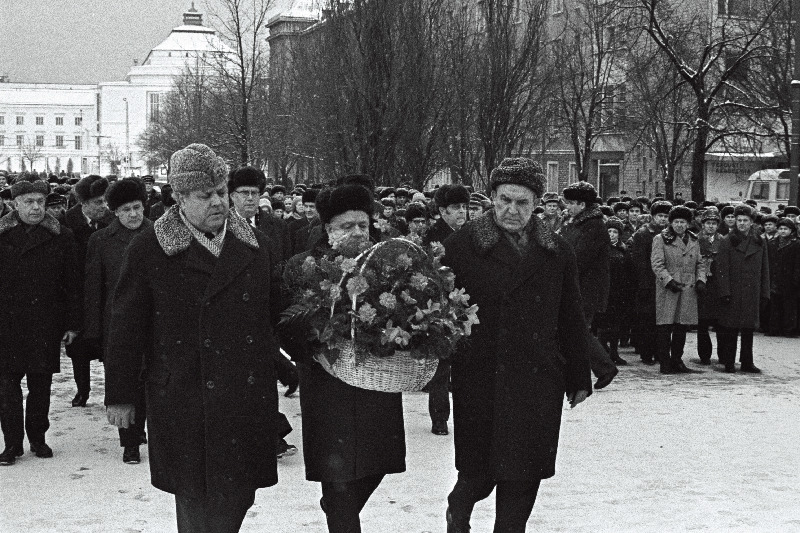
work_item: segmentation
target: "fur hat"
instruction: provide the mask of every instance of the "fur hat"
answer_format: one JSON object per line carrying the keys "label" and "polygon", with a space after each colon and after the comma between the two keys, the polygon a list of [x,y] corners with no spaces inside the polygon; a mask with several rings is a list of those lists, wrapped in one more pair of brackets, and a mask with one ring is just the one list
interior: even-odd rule
{"label": "fur hat", "polygon": [[761,213],[768,214],[772,214],[772,210],[770,207],[766,206],[761,206],[759,209]]}
{"label": "fur hat", "polygon": [[800,207],[796,206],[787,206],[784,210],[784,216],[800,216]]}
{"label": "fur hat", "polygon": [[83,178],[75,185],[74,190],[80,202],[82,203],[97,197],[103,196],[105,193],[109,185],[109,180],[98,175],[90,175]]}
{"label": "fur hat", "polygon": [[788,218],[782,218],[777,222],[777,226],[779,227],[783,226],[788,227],[791,231],[792,233],[797,234],[797,227],[795,223],[795,222]]}
{"label": "fur hat", "polygon": [[718,223],[721,221],[719,211],[714,207],[709,207],[702,212],[701,219],[701,223],[705,223],[707,221],[712,220]]}
{"label": "fur hat", "polygon": [[144,182],[138,178],[124,178],[113,183],[108,187],[105,193],[105,198],[110,211],[115,211],[124,204],[138,200],[145,204],[147,200],[147,194],[144,186]]}
{"label": "fur hat", "polygon": [[663,200],[659,200],[652,203],[650,207],[650,213],[653,217],[658,214],[669,214],[673,206],[670,202]]}
{"label": "fur hat", "polygon": [[744,203],[752,207],[757,207],[758,203],[756,200],[751,199],[747,199]]}
{"label": "fur hat", "polygon": [[627,203],[623,202],[619,201],[621,202],[616,202],[613,206],[613,211],[615,214],[621,210],[625,210],[627,211],[630,207],[631,206]]}
{"label": "fur hat", "polygon": [[278,210],[285,210],[285,205],[283,201],[279,200],[273,200],[271,203],[271,207],[273,211]]}
{"label": "fur hat", "polygon": [[14,200],[20,195],[32,193],[40,193],[47,196],[49,192],[49,186],[47,182],[31,175],[29,175],[22,179],[15,182],[11,187],[11,196]]}
{"label": "fur hat", "polygon": [[499,166],[492,170],[490,177],[491,190],[494,191],[499,185],[506,184],[511,184],[523,186],[532,190],[537,197],[541,197],[543,193],[546,182],[545,176],[539,163],[529,158],[520,157],[518,158],[506,158],[501,162]]}
{"label": "fur hat", "polygon": [[536,215],[544,213],[545,211],[544,207],[543,207],[540,205],[534,208],[533,214]]}
{"label": "fur hat", "polygon": [[621,201],[619,197],[615,196],[611,196],[613,197],[608,197],[606,201],[606,205],[613,207],[613,206]]}
{"label": "fur hat", "polygon": [[251,166],[247,166],[231,171],[228,178],[228,189],[229,193],[233,193],[237,188],[245,186],[250,187],[258,187],[259,194],[263,194],[266,187],[266,178],[263,171],[257,168]]}
{"label": "fur hat", "polygon": [[765,214],[762,218],[760,223],[765,224],[769,222],[775,223],[777,225],[780,219],[777,215],[771,214]]}
{"label": "fur hat", "polygon": [[628,209],[637,208],[641,211],[645,210],[643,204],[637,200],[632,200],[626,203],[628,203]]}
{"label": "fur hat", "polygon": [[698,205],[697,202],[692,201],[690,200],[691,201],[687,201],[683,204],[687,207],[693,210],[694,210],[698,209]]}
{"label": "fur hat", "polygon": [[279,193],[286,193],[286,190],[284,186],[280,185],[275,185],[270,189],[270,194],[273,195]]}
{"label": "fur hat", "polygon": [[381,200],[389,196],[390,195],[395,194],[395,189],[391,187],[386,187],[380,191],[379,198]]}
{"label": "fur hat", "polygon": [[672,222],[677,219],[684,219],[687,223],[692,221],[693,217],[691,209],[688,208],[683,205],[675,205],[669,212],[669,222]]}
{"label": "fur hat", "polygon": [[630,204],[633,200],[633,198],[629,196],[622,196],[620,200],[621,201]]}
{"label": "fur hat", "polygon": [[151,175],[145,175],[141,178],[143,182],[143,183],[148,184],[146,183],[154,184],[155,182],[155,180],[153,176]]}
{"label": "fur hat", "polygon": [[46,198],[45,205],[47,207],[59,205],[66,205],[67,201],[65,197],[59,194],[53,192],[48,194]]}
{"label": "fur hat", "polygon": [[606,229],[615,229],[621,233],[624,229],[624,224],[622,220],[614,216],[608,218],[606,222]]}
{"label": "fur hat", "polygon": [[390,207],[395,208],[396,206],[396,201],[390,198],[384,198],[380,200],[380,201],[383,207]]}
{"label": "fur hat", "polygon": [[304,191],[302,195],[302,203],[316,202],[317,197],[320,190],[311,188]]}
{"label": "fur hat", "polygon": [[733,213],[736,217],[741,216],[748,216],[751,220],[755,220],[755,211],[750,205],[746,204],[738,204],[734,209]]}
{"label": "fur hat", "polygon": [[559,203],[560,199],[558,192],[545,192],[542,197],[541,201],[541,205],[544,205],[550,202],[554,202]]}
{"label": "fur hat", "polygon": [[463,185],[457,184],[445,184],[438,188],[435,193],[434,198],[437,207],[441,208],[445,208],[450,205],[463,203],[468,204],[470,200],[470,193]]}
{"label": "fur hat", "polygon": [[408,198],[410,195],[409,190],[405,188],[401,187],[396,189],[395,194],[396,197],[403,197]]}
{"label": "fur hat", "polygon": [[470,199],[469,206],[476,206],[485,207],[487,203],[491,202],[488,197],[480,193],[474,192],[470,194]]}
{"label": "fur hat", "polygon": [[565,199],[569,201],[584,202],[588,205],[598,203],[599,199],[593,185],[585,181],[580,181],[570,185],[564,189],[562,194]]}
{"label": "fur hat", "polygon": [[729,215],[735,214],[734,213],[734,207],[729,205],[724,205],[720,211],[720,215],[721,219],[723,219]]}
{"label": "fur hat", "polygon": [[193,143],[184,148],[173,153],[170,157],[168,171],[168,181],[172,186],[174,191],[179,193],[219,186],[227,181],[228,174],[227,167],[223,159],[219,157],[206,145],[198,143]]}
{"label": "fur hat", "polygon": [[614,212],[612,208],[610,206],[606,205],[601,205],[600,207],[601,213],[607,217],[611,217],[614,216]]}
{"label": "fur hat", "polygon": [[425,204],[427,203],[427,198],[424,193],[420,192],[415,192],[411,199],[412,202],[419,202]]}
{"label": "fur hat", "polygon": [[404,216],[407,222],[411,222],[413,219],[422,217],[428,219],[426,208],[422,205],[416,203],[412,203],[407,206]]}
{"label": "fur hat", "polygon": [[328,223],[336,216],[351,210],[358,210],[363,211],[371,217],[374,211],[374,202],[370,191],[361,185],[355,184],[348,184],[320,191],[316,199],[316,206],[322,223]]}
{"label": "fur hat", "polygon": [[716,203],[712,201],[708,200],[704,201],[700,204],[700,207],[704,208],[711,207],[716,207]]}

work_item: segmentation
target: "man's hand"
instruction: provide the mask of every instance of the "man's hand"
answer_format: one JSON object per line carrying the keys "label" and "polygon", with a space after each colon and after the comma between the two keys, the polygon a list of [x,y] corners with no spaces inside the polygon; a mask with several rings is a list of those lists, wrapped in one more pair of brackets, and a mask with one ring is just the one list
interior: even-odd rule
{"label": "man's hand", "polygon": [[677,282],[673,279],[674,280],[671,280],[667,283],[666,288],[674,293],[678,293],[682,292],[682,288],[683,284]]}
{"label": "man's hand", "polygon": [[588,397],[588,391],[584,390],[580,390],[576,392],[571,394],[567,398],[570,404],[570,408],[574,408]]}
{"label": "man's hand", "polygon": [[116,405],[111,405],[107,407],[107,418],[109,423],[118,427],[119,428],[127,428],[134,423],[135,409],[134,405],[130,404],[120,404]]}
{"label": "man's hand", "polygon": [[71,330],[66,332],[62,338],[62,341],[67,345],[71,344],[77,337],[79,332]]}
{"label": "man's hand", "polygon": [[695,289],[698,294],[703,296],[706,292],[707,287],[706,286],[705,282],[701,281],[697,281],[695,285]]}

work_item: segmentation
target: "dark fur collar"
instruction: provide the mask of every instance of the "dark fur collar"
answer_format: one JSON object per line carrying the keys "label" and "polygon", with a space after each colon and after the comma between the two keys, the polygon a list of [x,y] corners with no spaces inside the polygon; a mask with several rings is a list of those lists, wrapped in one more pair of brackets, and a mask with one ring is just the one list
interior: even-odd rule
{"label": "dark fur collar", "polygon": [[755,228],[751,227],[750,231],[746,234],[741,233],[739,230],[734,227],[728,234],[727,238],[728,237],[733,247],[738,247],[739,245],[750,237],[754,237],[750,239],[755,245],[759,246],[763,245],[764,240],[758,237],[755,232]]}
{"label": "dark fur collar", "polygon": [[598,204],[592,204],[592,206],[585,209],[574,217],[570,219],[568,223],[573,225],[577,225],[594,218],[600,218],[602,221],[603,214]]}
{"label": "dark fur collar", "polygon": [[[12,212],[4,216],[0,220],[0,234],[1,234],[17,226],[22,224],[16,211],[12,211]],[[48,213],[46,213],[44,218],[39,225],[46,229],[53,235],[59,235],[61,232],[61,226],[57,219]]]}
{"label": "dark fur collar", "polygon": [[[192,234],[181,218],[177,204],[167,210],[154,224],[155,233],[158,241],[165,253],[169,256],[175,255],[187,249],[192,241]],[[231,208],[227,221],[227,231],[251,248],[258,249],[259,246],[253,230],[246,220],[237,214]]]}
{"label": "dark fur collar", "polygon": [[[467,223],[467,229],[476,247],[481,255],[485,255],[499,242],[502,237],[502,231],[495,221],[493,212],[488,212],[483,215]],[[555,238],[555,234],[542,219],[537,216],[532,216],[531,221],[527,227],[532,242],[536,242],[540,246],[550,251],[555,251],[558,246]]]}
{"label": "dark fur collar", "polygon": [[[665,243],[669,244],[673,242],[677,238],[677,234],[676,234],[671,226],[667,226],[660,233]],[[689,234],[690,240],[697,240],[698,238],[696,234],[691,231],[687,229],[685,234]]]}

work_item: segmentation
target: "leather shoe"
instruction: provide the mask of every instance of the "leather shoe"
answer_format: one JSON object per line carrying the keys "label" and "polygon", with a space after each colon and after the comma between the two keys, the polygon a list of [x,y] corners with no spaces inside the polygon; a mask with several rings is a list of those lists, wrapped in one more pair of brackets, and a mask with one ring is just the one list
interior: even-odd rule
{"label": "leather shoe", "polygon": [[695,370],[689,369],[681,359],[677,361],[672,363],[673,368],[676,373],[696,373],[701,372]]}
{"label": "leather shoe", "polygon": [[37,457],[42,458],[53,458],[53,450],[44,442],[36,443],[30,442],[31,450]]}
{"label": "leather shoe", "polygon": [[601,389],[609,385],[618,373],[619,372],[617,368],[612,369],[614,370],[600,376],[597,380],[594,387],[596,389]]}
{"label": "leather shoe", "polygon": [[617,365],[620,366],[624,366],[628,364],[628,362],[624,359],[618,356],[614,357],[612,357],[612,361]]}
{"label": "leather shoe", "polygon": [[756,374],[761,373],[761,370],[754,365],[752,364],[748,364],[750,365],[741,365],[740,370],[743,372]]}
{"label": "leather shoe", "polygon": [[431,433],[438,435],[444,436],[449,434],[448,426],[446,421],[440,421],[438,422],[433,422],[432,425]]}
{"label": "leather shoe", "polygon": [[288,385],[286,391],[284,392],[284,396],[286,397],[290,397],[297,391],[299,384],[299,380],[295,380]]}
{"label": "leather shoe", "polygon": [[89,393],[85,394],[78,392],[72,401],[72,407],[85,407],[88,399]]}
{"label": "leather shoe", "polygon": [[454,518],[450,509],[448,508],[446,512],[447,529],[447,533],[469,533],[470,529],[469,522],[465,524],[457,524]]}
{"label": "leather shoe", "polygon": [[21,456],[24,454],[24,450],[20,447],[14,446],[8,446],[0,455],[0,466],[9,466],[15,464],[16,458]]}
{"label": "leather shoe", "polygon": [[725,367],[724,372],[727,373],[735,373],[736,371],[736,369],[734,365],[732,364],[726,364]]}
{"label": "leather shoe", "polygon": [[702,357],[700,359],[700,364],[703,365],[710,365],[711,363],[711,358],[709,357],[706,358]]}
{"label": "leather shoe", "polygon": [[123,454],[123,462],[127,464],[139,464],[141,461],[139,449],[139,445],[135,446],[125,446]]}

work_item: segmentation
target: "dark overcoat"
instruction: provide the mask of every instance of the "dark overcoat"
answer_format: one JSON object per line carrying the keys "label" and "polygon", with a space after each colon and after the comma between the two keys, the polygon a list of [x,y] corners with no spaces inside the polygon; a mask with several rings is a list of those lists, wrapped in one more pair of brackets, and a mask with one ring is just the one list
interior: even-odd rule
{"label": "dark overcoat", "polygon": [[720,304],[719,324],[725,327],[739,329],[754,329],[759,327],[761,298],[769,298],[770,284],[768,258],[765,241],[758,236],[752,229],[748,235],[743,235],[735,228],[721,241],[717,257],[718,295],[721,299],[730,297],[730,304]]}
{"label": "dark overcoat", "polygon": [[640,315],[654,316],[656,312],[656,305],[655,290],[656,278],[652,268],[651,259],[653,238],[662,229],[649,222],[638,229],[631,239],[630,251],[637,285],[635,300],[635,308]]}
{"label": "dark overcoat", "polygon": [[427,231],[423,237],[423,245],[426,246],[432,242],[438,242],[443,243],[445,239],[451,235],[454,231],[442,218],[439,218]]}
{"label": "dark overcoat", "polygon": [[276,275],[281,276],[287,260],[292,256],[291,242],[286,222],[271,215],[269,212],[260,209],[256,215],[256,227],[269,237],[271,244],[270,248],[273,262],[277,270]]}
{"label": "dark overcoat", "polygon": [[787,239],[776,238],[767,241],[771,286],[771,292],[780,294],[782,299],[789,301],[796,301],[800,296],[800,242],[797,238]]}
{"label": "dark overcoat", "polygon": [[82,296],[75,242],[71,231],[49,214],[28,233],[17,212],[13,212],[0,219],[0,327],[0,371],[31,373],[56,373],[60,371],[60,353],[62,337],[66,331],[77,331],[81,329]]}
{"label": "dark overcoat", "polygon": [[113,296],[122,265],[125,250],[135,235],[152,227],[154,223],[146,218],[137,230],[129,230],[116,219],[108,226],[93,233],[89,239],[84,276],[84,323],[83,338],[100,340],[104,349],[110,330]]}
{"label": "dark overcoat", "polygon": [[[303,452],[307,480],[321,482],[346,482],[377,474],[404,473],[406,448],[401,394],[375,391],[354,387],[331,376],[313,359],[315,348],[307,339],[307,331],[295,329],[280,329],[282,346],[297,364],[300,376],[303,441]],[[292,293],[301,273],[301,265],[310,254],[317,258],[332,253],[326,245],[319,245],[311,251],[299,254],[290,259],[284,274],[284,283],[287,294]]]}
{"label": "dark overcoat", "polygon": [[231,210],[221,255],[216,258],[194,238],[174,205],[151,227],[134,237],[126,251],[114,298],[111,329],[106,352],[106,405],[136,403],[139,375],[145,370],[151,481],[155,488],[193,498],[206,498],[212,507],[231,504],[226,496],[277,484],[276,437],[277,394],[272,356],[279,350],[272,331],[272,319],[279,311],[279,280],[271,276],[272,269],[268,239]]}
{"label": "dark overcoat", "polygon": [[477,304],[480,323],[452,359],[452,379],[455,457],[456,469],[468,475],[487,475],[499,480],[546,478],[554,475],[564,395],[580,390],[591,391],[588,330],[583,314],[574,253],[565,240],[550,230],[540,218],[533,216],[528,227],[530,247],[526,255],[521,257],[496,224],[491,212],[468,223],[444,242],[446,252],[444,263],[453,269],[458,287],[463,287],[470,296],[469,304]]}
{"label": "dark overcoat", "polygon": [[706,293],[698,295],[698,316],[700,320],[717,320],[719,312],[719,302],[716,271],[716,258],[719,250],[719,246],[723,236],[716,232],[712,237],[703,232],[699,235],[698,239],[700,246],[700,253],[705,263],[706,277]]}
{"label": "dark overcoat", "polygon": [[609,261],[610,247],[610,239],[599,206],[595,204],[587,208],[576,216],[570,219],[564,224],[559,232],[573,248],[577,262],[579,284],[585,312],[587,317],[606,310],[608,299],[610,283]]}

